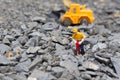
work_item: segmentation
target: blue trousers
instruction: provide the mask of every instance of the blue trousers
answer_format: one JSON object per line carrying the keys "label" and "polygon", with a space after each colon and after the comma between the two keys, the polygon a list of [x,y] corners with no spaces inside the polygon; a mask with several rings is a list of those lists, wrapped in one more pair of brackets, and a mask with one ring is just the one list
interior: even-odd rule
{"label": "blue trousers", "polygon": [[82,54],[85,54],[84,47],[84,41],[81,45],[80,43],[80,50]]}

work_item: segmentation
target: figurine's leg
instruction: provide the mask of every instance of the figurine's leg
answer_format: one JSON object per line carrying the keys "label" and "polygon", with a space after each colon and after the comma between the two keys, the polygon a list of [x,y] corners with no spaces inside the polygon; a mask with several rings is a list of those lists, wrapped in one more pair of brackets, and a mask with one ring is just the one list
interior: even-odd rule
{"label": "figurine's leg", "polygon": [[77,52],[77,55],[81,54],[78,52],[80,51],[75,51]]}
{"label": "figurine's leg", "polygon": [[80,44],[80,50],[82,55],[86,54],[85,53],[84,48],[84,44],[82,44],[84,43]]}

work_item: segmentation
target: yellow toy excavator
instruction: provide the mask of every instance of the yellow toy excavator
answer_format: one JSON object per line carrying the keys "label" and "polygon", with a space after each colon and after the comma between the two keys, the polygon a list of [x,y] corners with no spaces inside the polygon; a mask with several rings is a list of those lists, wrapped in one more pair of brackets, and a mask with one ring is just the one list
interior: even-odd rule
{"label": "yellow toy excavator", "polygon": [[61,18],[62,23],[66,26],[68,26],[72,24],[86,24],[87,25],[93,22],[94,22],[95,18],[94,20],[93,11],[91,10],[86,8],[86,5],[82,5],[71,2],[71,0],[63,0],[64,5],[70,8],[69,9],[69,10],[65,12],[65,13]]}

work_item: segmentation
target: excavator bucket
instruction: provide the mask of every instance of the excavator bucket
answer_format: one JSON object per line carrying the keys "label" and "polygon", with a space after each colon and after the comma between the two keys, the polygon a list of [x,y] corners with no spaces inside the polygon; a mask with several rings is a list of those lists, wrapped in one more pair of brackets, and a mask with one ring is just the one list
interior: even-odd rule
{"label": "excavator bucket", "polygon": [[55,18],[53,19],[58,20],[59,19],[61,15],[59,14],[64,13],[65,13],[65,10],[61,10],[63,9],[56,11],[51,11],[51,13],[49,14],[45,14],[50,18]]}

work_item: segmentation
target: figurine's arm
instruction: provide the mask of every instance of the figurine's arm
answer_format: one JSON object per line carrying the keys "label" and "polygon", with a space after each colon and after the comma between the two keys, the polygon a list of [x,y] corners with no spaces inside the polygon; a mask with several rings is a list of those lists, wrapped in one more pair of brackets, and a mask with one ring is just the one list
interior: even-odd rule
{"label": "figurine's arm", "polygon": [[86,37],[83,33],[83,39],[78,43],[81,44],[85,39]]}
{"label": "figurine's arm", "polygon": [[78,42],[74,39],[72,39],[74,43]]}

